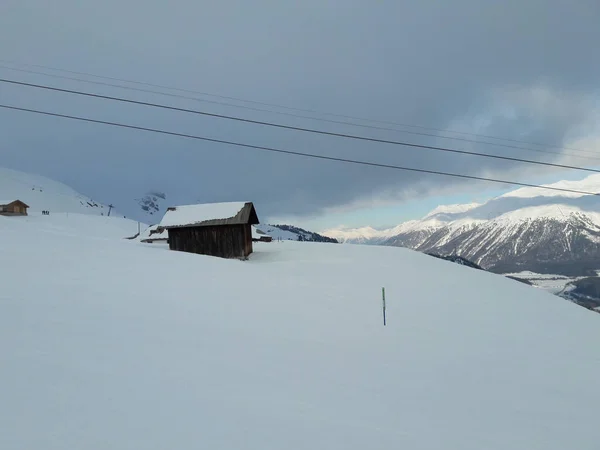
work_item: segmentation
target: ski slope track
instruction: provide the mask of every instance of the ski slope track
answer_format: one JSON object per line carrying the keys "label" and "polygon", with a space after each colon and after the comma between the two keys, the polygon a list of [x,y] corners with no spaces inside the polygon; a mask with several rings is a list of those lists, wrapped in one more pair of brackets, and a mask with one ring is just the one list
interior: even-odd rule
{"label": "ski slope track", "polygon": [[[32,217],[0,217],[1,278],[0,303],[0,448],[10,450],[205,449],[294,450],[334,449],[489,450],[598,450],[600,324],[599,315],[542,291],[490,273],[472,269],[401,248],[296,242],[257,243],[248,262],[169,251],[166,246],[123,239],[138,224],[124,219],[72,214]],[[388,326],[382,326],[381,289],[386,286]]]}

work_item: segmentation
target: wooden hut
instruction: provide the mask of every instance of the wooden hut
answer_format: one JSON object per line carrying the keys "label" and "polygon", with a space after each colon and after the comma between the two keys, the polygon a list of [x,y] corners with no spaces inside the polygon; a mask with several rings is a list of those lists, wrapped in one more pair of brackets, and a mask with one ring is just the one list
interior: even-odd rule
{"label": "wooden hut", "polygon": [[0,216],[27,216],[27,210],[29,206],[23,202],[17,199],[18,200],[6,201],[0,201]]}
{"label": "wooden hut", "polygon": [[168,208],[159,226],[168,230],[169,249],[173,250],[214,256],[226,258],[245,258],[252,253],[252,233],[251,226],[260,223],[252,202],[233,202],[229,203],[221,203],[189,205]]}

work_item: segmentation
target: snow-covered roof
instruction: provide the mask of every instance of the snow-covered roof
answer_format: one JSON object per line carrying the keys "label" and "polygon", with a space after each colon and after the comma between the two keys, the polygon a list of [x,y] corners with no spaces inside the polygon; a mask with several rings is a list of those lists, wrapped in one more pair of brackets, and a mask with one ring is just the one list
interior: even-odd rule
{"label": "snow-covered roof", "polygon": [[225,203],[218,203],[187,205],[172,207],[168,208],[160,224],[161,227],[172,228],[194,226],[226,225],[241,224],[258,224],[258,218],[251,202],[229,202]]}

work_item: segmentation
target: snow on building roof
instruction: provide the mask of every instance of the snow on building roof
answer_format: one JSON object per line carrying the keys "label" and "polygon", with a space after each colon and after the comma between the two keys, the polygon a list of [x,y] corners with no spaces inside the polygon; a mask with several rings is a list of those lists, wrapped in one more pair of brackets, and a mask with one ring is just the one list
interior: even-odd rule
{"label": "snow on building roof", "polygon": [[188,205],[178,206],[168,208],[160,224],[161,227],[170,228],[197,226],[248,224],[255,224],[259,223],[253,204],[250,202],[230,202],[226,203],[219,203]]}

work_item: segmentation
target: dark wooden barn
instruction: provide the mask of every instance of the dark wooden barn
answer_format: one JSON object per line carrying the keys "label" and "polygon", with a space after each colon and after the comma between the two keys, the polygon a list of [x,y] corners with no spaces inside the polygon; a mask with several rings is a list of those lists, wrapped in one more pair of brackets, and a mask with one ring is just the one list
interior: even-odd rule
{"label": "dark wooden barn", "polygon": [[0,201],[0,215],[9,216],[27,216],[27,210],[29,206],[23,202],[19,200],[15,200],[11,201]]}
{"label": "dark wooden barn", "polygon": [[247,258],[252,252],[252,225],[260,223],[252,202],[234,202],[169,207],[160,225],[168,231],[168,238],[169,248],[173,250],[215,256],[225,258]]}

